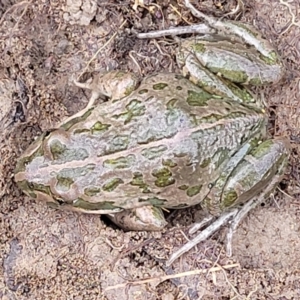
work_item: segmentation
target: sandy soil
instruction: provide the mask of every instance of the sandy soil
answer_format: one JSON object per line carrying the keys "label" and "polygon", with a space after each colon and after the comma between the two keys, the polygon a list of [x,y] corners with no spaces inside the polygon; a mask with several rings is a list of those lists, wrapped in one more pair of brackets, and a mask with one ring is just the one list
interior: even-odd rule
{"label": "sandy soil", "polygon": [[[286,176],[274,196],[251,212],[239,227],[233,241],[234,256],[229,259],[225,255],[223,243],[225,230],[217,233],[210,239],[194,248],[168,268],[164,264],[170,254],[186,241],[186,236],[189,226],[200,217],[197,207],[173,212],[168,218],[169,226],[159,233],[135,232],[124,232],[111,224],[103,217],[56,211],[23,195],[13,181],[13,172],[16,160],[37,135],[46,129],[55,127],[60,121],[84,107],[90,94],[74,86],[71,79],[84,71],[97,72],[109,69],[131,70],[141,77],[159,70],[178,71],[173,59],[176,45],[172,39],[138,40],[135,33],[199,22],[185,8],[182,1],[157,1],[143,7],[143,1],[121,1],[70,0],[64,1],[8,1],[0,3],[0,118],[1,122],[0,209],[0,254],[2,267],[0,271],[0,299],[226,299],[300,299],[300,205],[299,168],[300,118],[299,92],[300,86],[300,22],[298,12],[300,1],[269,0],[261,1],[244,1],[244,8],[242,12],[228,17],[253,24],[275,44],[286,66],[287,71],[284,80],[275,86],[265,88],[262,92],[268,105],[271,135],[286,136],[291,140],[292,152]],[[235,1],[202,1],[197,7],[209,15],[222,16],[235,8]]]}

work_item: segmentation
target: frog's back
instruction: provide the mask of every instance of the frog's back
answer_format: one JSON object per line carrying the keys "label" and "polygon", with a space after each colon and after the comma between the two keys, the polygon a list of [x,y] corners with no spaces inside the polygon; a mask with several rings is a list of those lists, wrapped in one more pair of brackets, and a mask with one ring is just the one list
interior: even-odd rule
{"label": "frog's back", "polygon": [[[139,88],[129,96],[118,101],[104,103],[91,110],[82,117],[72,120],[59,129],[51,133],[43,142],[41,156],[37,156],[26,168],[26,179],[49,187],[53,196],[66,202],[73,203],[83,210],[110,211],[114,208],[131,208],[148,204],[169,207],[183,207],[197,204],[208,194],[210,184],[215,181],[228,160],[245,141],[255,134],[259,133],[264,121],[264,116],[242,105],[213,97],[180,75],[170,74],[157,74],[144,79]],[[43,166],[38,166],[37,160],[43,160]]]}

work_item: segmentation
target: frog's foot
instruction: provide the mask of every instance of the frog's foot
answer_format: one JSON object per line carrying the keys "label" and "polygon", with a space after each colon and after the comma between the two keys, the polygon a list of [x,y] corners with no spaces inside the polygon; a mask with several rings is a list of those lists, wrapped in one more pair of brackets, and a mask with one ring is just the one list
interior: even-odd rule
{"label": "frog's foot", "polygon": [[[251,210],[255,207],[260,203],[265,194],[261,197],[253,199],[249,201],[240,209],[236,208],[227,212],[222,215],[199,234],[175,252],[171,256],[167,262],[168,266],[172,264],[175,260],[185,253],[187,252],[199,243],[206,240],[208,238],[214,233],[220,229],[220,228],[228,223],[230,224],[227,234],[226,251],[228,257],[232,256],[232,241],[233,235],[237,227],[247,214]],[[203,222],[196,224],[190,229],[189,233],[193,233],[197,229],[203,225]]]}
{"label": "frog's foot", "polygon": [[208,238],[214,233],[220,229],[223,226],[228,223],[228,221],[237,215],[239,210],[237,209],[233,209],[233,210],[226,212],[210,225],[194,238],[187,243],[176,251],[177,252],[173,253],[167,262],[167,266],[169,266],[177,259],[182,255],[187,252],[199,243],[206,240]]}
{"label": "frog's foot", "polygon": [[163,212],[160,208],[151,206],[144,206],[138,208],[127,210],[120,212],[112,214],[107,215],[108,218],[119,227],[127,231],[133,230],[134,231],[158,231],[162,229],[167,223],[164,218]]}
{"label": "frog's foot", "polygon": [[227,235],[226,250],[228,258],[232,255],[232,241],[233,235],[236,229],[240,223],[248,213],[250,211],[254,208],[259,204],[263,202],[266,197],[270,195],[273,191],[275,186],[282,180],[282,175],[279,173],[274,176],[269,184],[264,191],[262,191],[260,195],[244,204],[244,205],[238,212],[234,217],[230,225]]}
{"label": "frog's foot", "polygon": [[[279,175],[275,175],[272,180],[266,189],[257,197],[245,203],[243,207],[239,209],[240,208],[233,209],[223,214],[215,221],[194,238],[187,243],[175,252],[171,256],[167,262],[168,266],[172,264],[175,260],[201,242],[204,241],[223,226],[230,223],[226,239],[226,253],[229,258],[232,254],[232,241],[233,235],[241,221],[242,221],[249,212],[265,199],[265,196],[271,193],[274,187],[282,177]],[[189,231],[190,234],[201,228],[214,218],[209,216],[208,218],[199,223],[196,223]]]}

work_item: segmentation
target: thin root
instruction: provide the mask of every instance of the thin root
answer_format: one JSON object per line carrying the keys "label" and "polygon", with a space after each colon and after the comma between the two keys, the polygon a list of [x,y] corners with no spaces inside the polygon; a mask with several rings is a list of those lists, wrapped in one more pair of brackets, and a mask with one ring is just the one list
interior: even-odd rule
{"label": "thin root", "polygon": [[292,2],[290,1],[279,0],[280,3],[288,8],[289,12],[290,16],[291,14],[291,19],[290,24],[279,34],[281,35],[285,34],[293,25],[299,27],[300,29],[300,22],[295,22],[296,18],[296,16],[293,12],[291,7],[288,2]]}

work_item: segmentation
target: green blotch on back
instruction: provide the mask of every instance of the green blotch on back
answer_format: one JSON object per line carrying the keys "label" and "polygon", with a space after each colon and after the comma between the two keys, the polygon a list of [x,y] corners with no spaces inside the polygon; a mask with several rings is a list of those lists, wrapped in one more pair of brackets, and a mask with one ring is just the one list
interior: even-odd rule
{"label": "green blotch on back", "polygon": [[111,128],[111,124],[103,124],[102,122],[98,121],[94,123],[94,124],[90,129],[86,128],[81,128],[83,129],[76,128],[78,129],[74,130],[74,134],[78,134],[82,133],[89,132],[94,135],[96,134],[100,134],[100,133],[105,131],[109,129],[110,126]]}
{"label": "green blotch on back", "polygon": [[129,144],[129,136],[125,135],[117,135],[111,140],[108,145],[108,149],[105,152],[105,154],[109,154],[118,152],[119,151],[126,150]]}
{"label": "green blotch on back", "polygon": [[80,198],[78,198],[73,204],[72,206],[76,208],[79,208],[87,211],[91,211],[96,210],[94,211],[101,210],[113,210],[120,211],[122,210],[118,207],[114,205],[116,203],[112,201],[104,201],[96,203],[88,202]]}
{"label": "green blotch on back", "polygon": [[207,158],[203,160],[200,165],[201,168],[205,168],[209,166],[211,162],[211,158]]}
{"label": "green blotch on back", "polygon": [[76,117],[72,119],[60,126],[60,128],[61,128],[67,131],[74,125],[78,124],[78,123],[86,120],[91,114],[94,109],[94,107],[90,109],[81,116]]}
{"label": "green blotch on back", "polygon": [[202,186],[203,185],[197,185],[195,186],[189,187],[186,191],[186,193],[188,197],[192,197],[200,193]]}
{"label": "green blotch on back", "polygon": [[111,124],[103,124],[102,122],[98,121],[91,127],[91,133],[94,134],[100,133],[109,129],[110,126],[111,128]]}
{"label": "green blotch on back", "polygon": [[167,146],[161,145],[160,145],[156,147],[153,147],[142,150],[141,154],[148,159],[151,160],[161,157],[166,150],[168,149]]}
{"label": "green blotch on back", "polygon": [[203,124],[209,123],[211,124],[216,122],[224,118],[224,116],[219,114],[212,113],[212,114],[202,117],[200,123],[205,123]]}
{"label": "green blotch on back", "polygon": [[170,159],[163,159],[162,163],[164,166],[172,168],[177,166],[177,163]]}
{"label": "green blotch on back", "polygon": [[136,160],[135,156],[133,155],[129,155],[125,157],[121,157],[114,159],[110,159],[106,160],[103,162],[103,166],[112,169],[121,169],[130,168],[135,164]]}
{"label": "green blotch on back", "polygon": [[69,162],[75,160],[81,161],[89,157],[89,155],[86,149],[84,148],[79,148],[69,149],[57,139],[54,139],[49,146],[54,159],[55,160],[63,162]]}
{"label": "green blotch on back", "polygon": [[172,173],[169,169],[165,168],[161,168],[163,169],[154,170],[152,173],[153,176],[157,178],[155,181],[155,185],[159,187],[165,187],[175,183],[175,179],[172,177]]}
{"label": "green blotch on back", "polygon": [[172,99],[168,101],[166,105],[167,109],[171,109],[174,108],[175,105],[178,100],[179,99],[173,98]]}
{"label": "green blotch on back", "polygon": [[208,93],[203,90],[198,92],[197,92],[190,90],[188,92],[187,103],[191,106],[207,106],[207,101],[212,98],[211,94]]}
{"label": "green blotch on back", "polygon": [[136,99],[132,99],[126,106],[126,112],[116,115],[113,116],[113,118],[124,121],[124,124],[127,124],[135,117],[141,116],[145,114],[146,108],[144,104],[140,101]]}
{"label": "green blotch on back", "polygon": [[131,185],[139,187],[142,191],[144,193],[149,193],[151,192],[147,184],[144,182],[143,175],[142,173],[137,172],[133,174],[133,178],[131,182],[130,183]]}
{"label": "green blotch on back", "polygon": [[138,91],[138,94],[143,95],[141,94],[145,94],[149,92],[148,89],[142,89]]}
{"label": "green blotch on back", "polygon": [[188,189],[188,185],[182,185],[177,187],[179,188],[177,189],[183,190],[187,190]]}
{"label": "green blotch on back", "polygon": [[81,177],[85,177],[86,176],[94,170],[96,165],[94,164],[88,164],[82,167],[70,168],[65,168],[57,172],[54,171],[49,174],[53,177],[57,177],[68,178],[77,179]]}
{"label": "green blotch on back", "polygon": [[153,85],[153,90],[162,90],[168,86],[168,84],[166,83],[158,83]]}
{"label": "green blotch on back", "polygon": [[57,178],[56,189],[64,192],[68,191],[71,187],[71,186],[75,181],[76,180],[80,180],[80,178],[88,176],[95,168],[95,164],[89,164],[83,167],[71,168],[65,168],[61,170],[58,172],[51,172],[50,176]]}
{"label": "green blotch on back", "polygon": [[196,52],[201,53],[205,52],[206,48],[205,44],[204,43],[200,43],[199,42],[192,44],[192,49]]}
{"label": "green blotch on back", "polygon": [[124,181],[122,179],[118,178],[114,178],[112,179],[108,182],[102,186],[103,191],[110,192],[115,190],[119,185],[124,183]]}
{"label": "green blotch on back", "polygon": [[98,187],[89,187],[84,189],[84,193],[85,195],[90,197],[95,196],[101,192],[101,189]]}
{"label": "green blotch on back", "polygon": [[145,202],[152,205],[156,207],[160,207],[164,206],[164,204],[168,202],[166,199],[164,199],[156,197],[151,197],[149,198],[140,198],[137,200],[141,203],[144,203]]}

